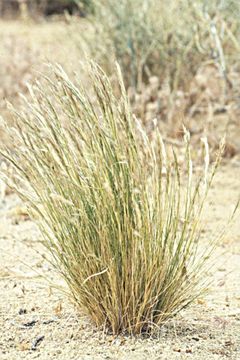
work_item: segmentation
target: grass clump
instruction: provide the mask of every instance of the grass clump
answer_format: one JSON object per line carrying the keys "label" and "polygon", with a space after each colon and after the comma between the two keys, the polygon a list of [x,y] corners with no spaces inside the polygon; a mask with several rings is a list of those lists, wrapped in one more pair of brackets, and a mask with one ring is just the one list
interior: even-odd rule
{"label": "grass clump", "polygon": [[189,141],[189,134],[185,132],[185,160],[181,167],[174,152],[168,156],[160,134],[156,129],[154,140],[150,142],[132,113],[128,103],[120,71],[118,75],[121,97],[115,99],[109,79],[96,64],[91,63],[91,77],[94,93],[90,96],[79,86],[74,85],[60,67],[54,67],[55,82],[46,78],[46,83],[37,85],[32,93],[32,102],[28,103],[26,112],[16,113],[16,123],[12,133],[14,142],[18,143],[15,152],[6,150],[1,153],[16,168],[15,186],[24,200],[28,203],[33,215],[38,214],[38,223],[44,237],[44,243],[52,255],[55,265],[67,283],[74,301],[84,312],[88,314],[97,326],[103,326],[115,334],[126,332],[134,334],[151,331],[193,301],[202,292],[204,280],[203,268],[209,248],[199,254],[200,216],[209,186],[216,167],[209,173],[208,147],[205,140],[205,163],[202,175],[194,179]]}

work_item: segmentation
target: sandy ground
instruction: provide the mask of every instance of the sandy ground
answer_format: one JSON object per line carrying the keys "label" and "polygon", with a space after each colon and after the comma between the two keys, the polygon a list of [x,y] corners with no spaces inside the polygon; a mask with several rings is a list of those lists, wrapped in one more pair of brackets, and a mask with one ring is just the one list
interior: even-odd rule
{"label": "sandy ground", "polygon": [[[92,324],[76,310],[64,294],[51,285],[62,284],[58,276],[44,258],[44,251],[40,243],[40,235],[34,224],[24,216],[22,205],[15,194],[6,197],[0,208],[0,356],[0,360],[41,359],[77,360],[98,359],[178,359],[240,359],[240,293],[238,287],[240,283],[240,229],[239,214],[229,234],[220,243],[216,253],[218,266],[210,275],[213,279],[213,284],[207,297],[198,301],[161,328],[159,334],[154,338],[134,338],[112,337],[96,330]],[[216,178],[205,213],[206,224],[205,231],[205,238],[211,237],[225,222],[239,196],[240,174],[240,162],[236,160],[221,168]]]}

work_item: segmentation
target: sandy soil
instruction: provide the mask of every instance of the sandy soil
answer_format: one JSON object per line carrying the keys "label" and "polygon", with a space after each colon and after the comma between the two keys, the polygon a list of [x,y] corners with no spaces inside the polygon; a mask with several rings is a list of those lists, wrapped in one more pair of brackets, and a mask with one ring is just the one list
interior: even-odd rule
{"label": "sandy soil", "polygon": [[[44,258],[45,254],[40,242],[40,235],[34,224],[25,216],[23,206],[15,194],[7,196],[0,207],[0,330],[0,360],[38,359],[80,360],[101,359],[166,359],[240,359],[240,293],[238,288],[240,281],[240,225],[238,216],[230,232],[219,245],[216,254],[218,266],[210,275],[213,279],[213,284],[207,297],[198,301],[161,328],[159,334],[154,338],[136,338],[112,337],[96,330],[92,324],[76,310],[64,294],[55,288],[52,284],[61,284],[61,280]],[[205,231],[206,240],[220,228],[233,208],[239,195],[240,173],[240,162],[236,160],[222,167],[216,178],[205,213],[206,224]]]}

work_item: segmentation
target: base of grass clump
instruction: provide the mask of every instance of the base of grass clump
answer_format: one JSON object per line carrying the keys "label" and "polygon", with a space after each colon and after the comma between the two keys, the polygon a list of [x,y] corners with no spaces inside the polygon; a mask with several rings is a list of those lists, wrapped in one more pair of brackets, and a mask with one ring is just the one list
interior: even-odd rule
{"label": "base of grass clump", "polygon": [[121,332],[134,334],[152,331],[193,301],[204,289],[205,280],[203,273],[206,258],[212,247],[206,248],[200,256],[198,248],[201,228],[200,216],[219,157],[209,173],[208,145],[204,140],[206,154],[202,173],[194,179],[188,133],[185,129],[185,162],[181,167],[173,150],[171,157],[167,156],[163,141],[157,127],[151,143],[140,124],[131,112],[119,68],[118,74],[121,97],[115,99],[109,79],[95,63],[90,64],[92,87],[88,93],[79,85],[74,85],[60,67],[53,67],[54,80],[46,79],[31,90],[32,102],[26,104],[26,111],[16,114],[16,121],[12,139],[18,145],[15,152],[5,150],[1,153],[15,168],[17,175],[13,186],[27,203],[33,215],[37,213],[38,223],[45,240],[44,244],[51,254],[54,264],[67,283],[74,301],[97,325],[117,334]]}

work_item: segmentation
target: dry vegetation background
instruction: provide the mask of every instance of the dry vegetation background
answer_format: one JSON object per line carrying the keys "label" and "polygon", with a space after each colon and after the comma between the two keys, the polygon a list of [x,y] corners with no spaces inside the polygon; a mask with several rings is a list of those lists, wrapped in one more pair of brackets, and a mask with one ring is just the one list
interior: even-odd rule
{"label": "dry vegetation background", "polygon": [[[114,61],[118,61],[121,67],[133,111],[144,126],[150,138],[154,137],[154,128],[152,120],[155,119],[169,150],[173,146],[183,162],[182,123],[190,130],[193,149],[193,157],[198,166],[203,150],[200,139],[206,135],[209,140],[211,159],[215,154],[221,137],[226,133],[226,146],[221,165],[209,199],[204,217],[203,243],[207,243],[210,237],[215,234],[230,214],[239,196],[240,162],[239,152],[240,148],[240,73],[239,56],[240,52],[239,27],[240,9],[237,1],[214,1],[201,13],[199,9],[203,2],[175,1],[162,2],[161,8],[165,21],[157,21],[160,15],[150,8],[142,8],[143,1],[118,1],[110,0],[95,3],[95,11],[89,2],[82,2],[77,5],[66,1],[12,2],[1,1],[0,40],[0,115],[10,126],[14,122],[6,100],[21,110],[25,105],[19,94],[23,94],[29,100],[28,84],[45,75],[52,76],[48,62],[61,64],[72,80],[76,75],[89,89],[90,96],[94,96],[89,85],[89,80],[80,63],[89,57],[97,59],[115,85]],[[1,182],[0,227],[0,286],[1,290],[0,311],[0,359],[80,359],[149,359],[224,359],[238,359],[240,355],[239,273],[240,247],[239,216],[230,231],[218,245],[216,252],[217,266],[208,272],[214,281],[206,298],[199,297],[193,305],[162,327],[159,334],[153,338],[113,336],[100,332],[83,316],[79,317],[76,307],[53,286],[62,285],[62,281],[45,259],[47,255],[40,242],[41,236],[29,217],[23,204],[12,191]],[[10,140],[5,128],[0,128],[0,142],[8,144]],[[69,12],[75,14],[72,19]]]}

